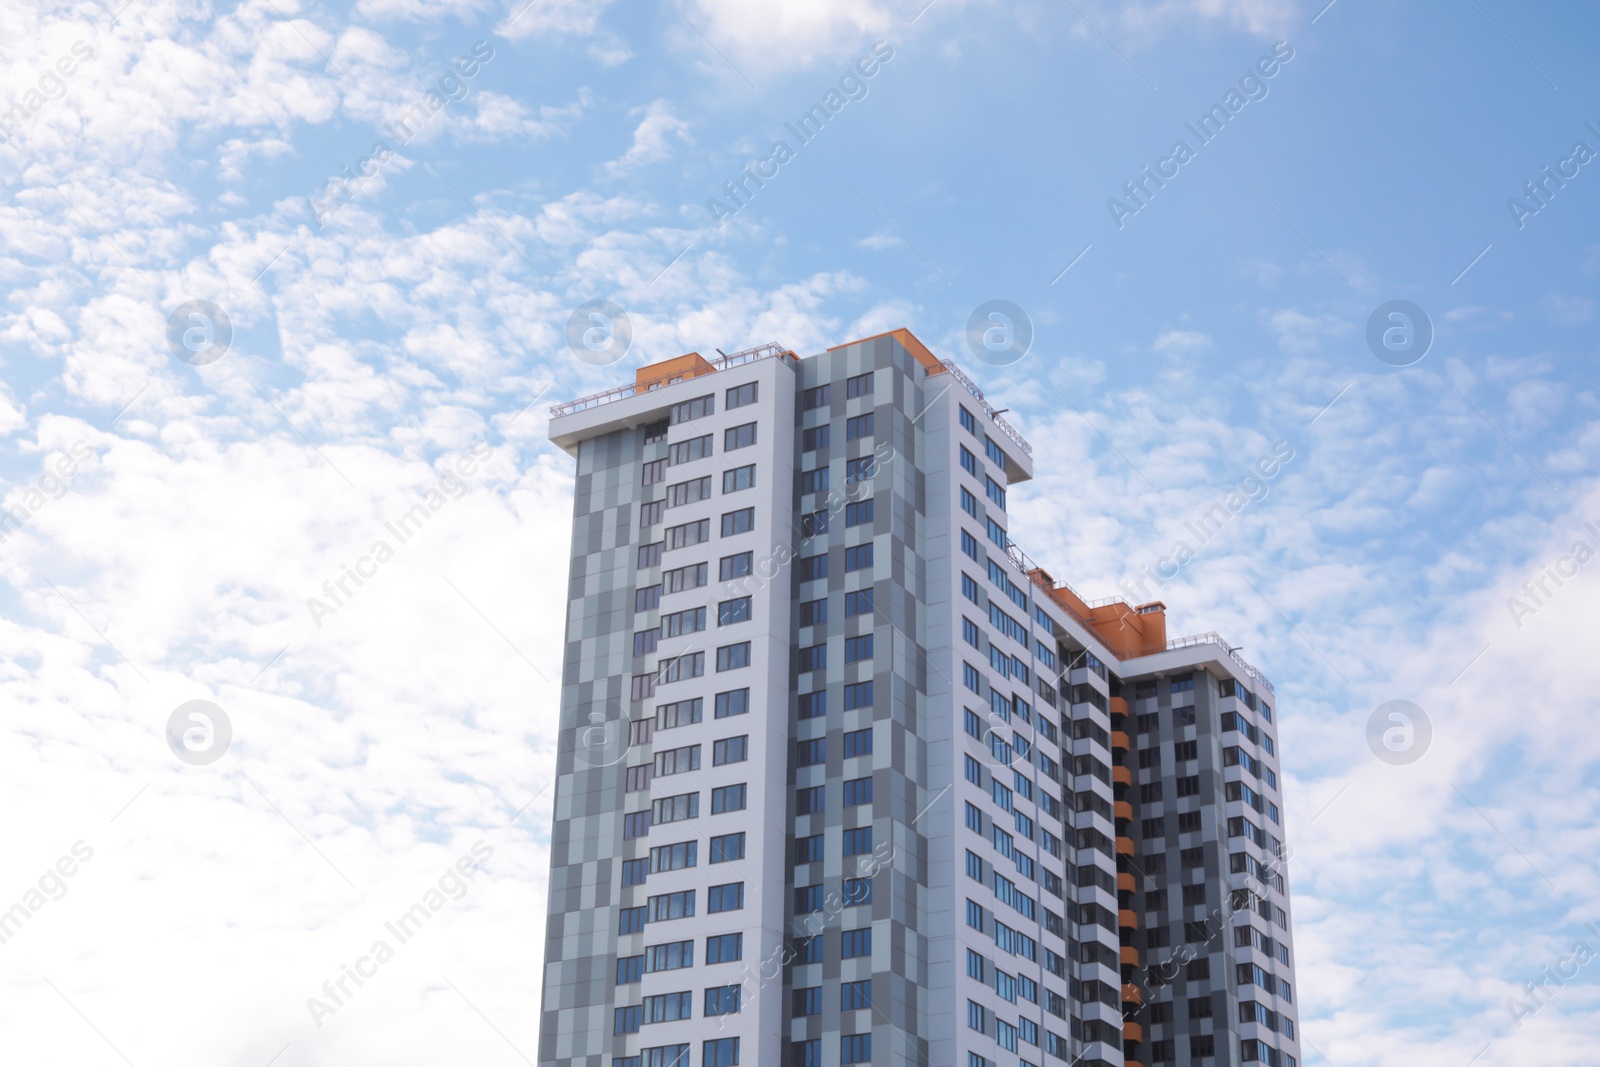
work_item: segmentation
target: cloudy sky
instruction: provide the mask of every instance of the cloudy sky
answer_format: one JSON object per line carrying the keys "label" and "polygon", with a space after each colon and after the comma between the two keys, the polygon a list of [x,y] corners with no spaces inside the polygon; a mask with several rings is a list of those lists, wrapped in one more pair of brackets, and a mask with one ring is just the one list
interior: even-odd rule
{"label": "cloudy sky", "polygon": [[[1595,314],[1600,265],[1600,80],[1592,5],[1501,0],[1168,0],[984,3],[977,0],[425,0],[42,3],[2,8],[0,404],[0,811],[0,911],[22,903],[30,918],[0,945],[0,1030],[9,1063],[277,1065],[519,1063],[536,1049],[550,788],[572,462],[545,442],[549,404],[610,386],[645,361],[777,341],[804,353],[901,325],[964,366],[1033,443],[1039,477],[1012,494],[1015,533],[1029,554],[1094,598],[1159,571],[1174,634],[1218,630],[1277,682],[1307,1066],[1592,1063],[1598,961],[1521,1019],[1507,1005],[1600,921],[1595,655],[1600,496]],[[430,890],[448,903],[330,1015],[306,1005]],[[623,309],[632,346],[610,367],[577,358],[566,337],[573,310],[598,299]],[[223,708],[232,740],[213,763],[181,762],[167,743],[169,719],[193,699]],[[1202,542],[1185,527],[1278,448],[1293,456],[1217,534]],[[1368,740],[1376,708],[1410,700],[1427,718],[1400,756]],[[1033,335],[1026,352],[985,348],[966,327],[996,299]],[[432,493],[440,508],[381,563],[368,556],[391,522]],[[831,115],[819,132],[796,126],[818,104]]]}

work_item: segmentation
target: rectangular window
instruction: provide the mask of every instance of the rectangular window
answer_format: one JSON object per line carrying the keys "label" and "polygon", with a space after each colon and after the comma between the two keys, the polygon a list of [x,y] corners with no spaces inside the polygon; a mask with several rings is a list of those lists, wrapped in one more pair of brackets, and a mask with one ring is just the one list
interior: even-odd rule
{"label": "rectangular window", "polygon": [[805,494],[828,491],[829,485],[829,469],[825,466],[802,472],[800,482],[800,493]]}
{"label": "rectangular window", "polygon": [[874,544],[869,542],[862,545],[845,548],[845,572],[849,572],[872,567],[874,559]]}
{"label": "rectangular window", "polygon": [[866,1009],[872,1007],[871,996],[871,979],[842,983],[840,987],[841,997],[841,1011],[850,1011]]}
{"label": "rectangular window", "polygon": [[635,590],[635,613],[658,609],[662,588],[661,584],[647,587]]}
{"label": "rectangular window", "polygon": [[795,815],[800,816],[823,812],[825,808],[826,785],[820,785],[812,787],[801,788],[796,791]]}
{"label": "rectangular window", "polygon": [[963,406],[958,405],[958,418],[960,425],[970,433],[976,435],[975,419],[971,412]]}
{"label": "rectangular window", "polygon": [[709,863],[713,864],[734,861],[745,858],[745,832],[731,833],[710,838]]}
{"label": "rectangular window", "polygon": [[826,760],[826,737],[813,739],[797,741],[795,745],[797,767],[804,767],[824,764]]}
{"label": "rectangular window", "polygon": [[659,677],[654,671],[646,674],[634,675],[631,680],[631,687],[630,694],[632,700],[637,701],[648,699],[654,695]]}
{"label": "rectangular window", "polygon": [[649,853],[651,874],[691,868],[697,865],[698,841],[691,841],[680,843],[653,847]]}
{"label": "rectangular window", "polygon": [[634,839],[647,836],[651,827],[651,811],[633,813],[625,813],[624,818],[624,839]]}
{"label": "rectangular window", "polygon": [[845,617],[852,617],[864,614],[871,614],[874,610],[874,590],[870,588],[853,592],[847,592],[845,596]]}
{"label": "rectangular window", "polygon": [[741,988],[738,984],[704,989],[703,1013],[706,1018],[739,1013],[741,1009]]}
{"label": "rectangular window", "polygon": [[840,1064],[847,1065],[872,1063],[872,1034],[843,1035],[840,1038]]}
{"label": "rectangular window", "polygon": [[825,669],[827,660],[827,646],[824,642],[816,645],[804,647],[798,650],[797,661],[797,670],[802,673]]}
{"label": "rectangular window", "polygon": [[664,730],[701,722],[702,701],[699,697],[667,704],[658,704],[656,711],[656,730]]}
{"label": "rectangular window", "polygon": [[749,689],[745,688],[716,694],[714,701],[714,718],[719,719],[740,715],[747,714],[749,710]]}
{"label": "rectangular window", "polygon": [[699,651],[680,655],[662,664],[660,670],[660,683],[665,684],[703,676],[705,654]]}
{"label": "rectangular window", "polygon": [[646,569],[660,565],[663,546],[662,542],[655,542],[650,544],[641,545],[638,550],[637,559],[637,569]]}
{"label": "rectangular window", "polygon": [[841,958],[845,959],[870,956],[872,949],[872,929],[868,927],[860,930],[849,930],[841,931]]}
{"label": "rectangular window", "polygon": [[687,968],[694,966],[694,941],[681,941],[647,947],[644,956],[645,964],[644,969],[645,973],[653,973],[670,970]]}
{"label": "rectangular window", "polygon": [[693,546],[709,540],[709,519],[702,519],[676,526],[668,527],[665,532],[665,549],[672,550]]}
{"label": "rectangular window", "polygon": [[739,882],[712,886],[708,890],[708,913],[718,913],[743,909],[744,900],[744,882]]}
{"label": "rectangular window", "polygon": [[[644,956],[622,957],[618,959],[616,973],[616,984],[620,985],[636,983],[642,981],[643,965]],[[628,910],[643,912],[643,908]],[[643,928],[641,920],[639,931]],[[637,931],[622,931],[626,932],[639,932]]]}
{"label": "rectangular window", "polygon": [[827,598],[823,598],[801,603],[799,610],[799,625],[803,627],[819,624],[827,621]]}
{"label": "rectangular window", "polygon": [[738,426],[730,427],[724,431],[724,451],[728,452],[752,446],[756,443],[757,437],[756,423],[752,422]]}
{"label": "rectangular window", "polygon": [[642,467],[642,486],[648,486],[658,483],[664,479],[667,463],[665,459],[644,463]]}
{"label": "rectangular window", "polygon": [[661,619],[660,635],[668,638],[701,631],[706,628],[706,608],[698,607],[664,615]]}
{"label": "rectangular window", "polygon": [[709,475],[673,484],[668,486],[665,502],[668,509],[690,504],[710,498],[712,494],[711,479]]}
{"label": "rectangular window", "polygon": [[739,1037],[706,1040],[703,1045],[702,1067],[736,1067],[740,1063],[739,1052]]}
{"label": "rectangular window", "polygon": [[716,740],[713,744],[713,766],[717,766],[746,761],[748,757],[748,735],[741,735],[737,737]]}
{"label": "rectangular window", "polygon": [[807,411],[828,405],[830,401],[830,387],[827,383],[810,389],[804,390],[802,394],[802,410]]}
{"label": "rectangular window", "polygon": [[719,581],[729,581],[750,575],[753,568],[753,554],[749,551],[722,557],[719,563]]}
{"label": "rectangular window", "polygon": [[718,605],[718,626],[734,624],[750,620],[752,615],[752,599],[750,595],[721,602]]}
{"label": "rectangular window", "polygon": [[845,511],[847,528],[872,523],[874,519],[874,497],[866,500],[847,504]]}
{"label": "rectangular window", "polygon": [[870,412],[866,414],[848,419],[846,424],[847,432],[847,440],[852,441],[863,438],[875,436],[874,425],[874,413]]}
{"label": "rectangular window", "polygon": [[706,944],[706,964],[739,961],[742,957],[742,933],[733,933],[708,937]]}
{"label": "rectangular window", "polygon": [[744,810],[746,806],[746,784],[742,783],[736,785],[714,788],[712,792],[712,814],[716,814]]}
{"label": "rectangular window", "polygon": [[982,557],[978,541],[969,531],[962,529],[960,533],[960,548],[963,553],[975,561],[981,561]]}
{"label": "rectangular window", "polygon": [[874,372],[868,372],[863,374],[847,378],[846,383],[846,390],[847,400],[860,396],[871,395],[874,390]]}
{"label": "rectangular window", "polygon": [[725,407],[730,410],[756,403],[758,396],[758,382],[751,382],[742,385],[730,388],[725,392]]}
{"label": "rectangular window", "polygon": [[721,518],[721,536],[727,537],[752,531],[754,526],[754,507],[723,514]]}
{"label": "rectangular window", "polygon": [[791,1013],[793,1017],[800,1018],[816,1016],[821,1014],[821,987],[806,987],[793,989],[791,996]]}
{"label": "rectangular window", "polygon": [[802,694],[798,698],[798,719],[808,719],[826,716],[826,690]]}
{"label": "rectangular window", "polygon": [[647,655],[655,652],[658,646],[659,630],[652,627],[652,629],[635,633],[633,637],[633,656]]}
{"label": "rectangular window", "polygon": [[727,494],[753,488],[755,484],[755,464],[749,464],[727,470],[723,474],[722,493]]}
{"label": "rectangular window", "polygon": [[962,469],[968,473],[976,476],[977,472],[977,464],[974,454],[964,446],[959,446],[959,462]]}
{"label": "rectangular window", "polygon": [[647,902],[648,914],[647,918],[649,922],[662,922],[695,916],[695,890],[689,890],[649,897]]}
{"label": "rectangular window", "polygon": [[847,637],[845,641],[845,663],[852,663],[873,658],[873,634],[868,634],[856,637]]}
{"label": "rectangular window", "polygon": [[711,415],[715,413],[715,404],[714,395],[707,395],[672,405],[669,414],[669,423],[675,425]]}
{"label": "rectangular window", "polygon": [[873,882],[871,878],[845,878],[842,884],[842,896],[844,906],[857,906],[871,903]]}
{"label": "rectangular window", "polygon": [[713,455],[713,435],[708,434],[675,443],[669,446],[667,461],[669,466],[674,466]]}
{"label": "rectangular window", "polygon": [[843,855],[847,857],[871,853],[873,848],[873,827],[868,826],[859,828],[847,829],[843,831]]}
{"label": "rectangular window", "polygon": [[1006,507],[1006,499],[1005,488],[991,477],[985,476],[985,482],[986,494],[990,500],[1003,511]]}
{"label": "rectangular window", "polygon": [[614,1034],[621,1034],[638,1033],[641,1025],[642,1007],[636,1005],[617,1008],[614,1011]]}
{"label": "rectangular window", "polygon": [[650,527],[663,521],[665,504],[664,499],[640,504],[640,525],[641,529]]}
{"label": "rectangular window", "polygon": [[653,765],[648,763],[643,765],[631,766],[626,771],[626,792],[633,792],[647,790],[651,785]]}
{"label": "rectangular window", "polygon": [[707,584],[708,565],[704,563],[699,563],[663,572],[663,589],[665,593],[675,593],[701,587]]}
{"label": "rectangular window", "polygon": [[984,442],[986,457],[1003,470],[1007,467],[1009,457],[992,438],[986,438]]}
{"label": "rectangular window", "polygon": [[830,525],[830,514],[825,509],[801,515],[800,528],[801,536],[805,539],[810,539],[827,532]]}
{"label": "rectangular window", "polygon": [[849,684],[844,687],[844,709],[848,711],[858,708],[872,706],[874,699],[873,681]]}
{"label": "rectangular window", "polygon": [[808,452],[828,447],[830,440],[830,427],[827,423],[817,427],[802,430],[802,452]]}
{"label": "rectangular window", "polygon": [[699,814],[699,793],[695,792],[655,799],[652,803],[651,822],[656,825],[660,825],[697,818]]}
{"label": "rectangular window", "polygon": [[876,473],[877,461],[875,456],[846,460],[846,480],[847,486],[855,486],[874,477]]}
{"label": "rectangular window", "polygon": [[751,645],[749,641],[736,644],[719,647],[716,653],[716,670],[720,672],[749,666]]}
{"label": "rectangular window", "polygon": [[625,860],[622,864],[622,887],[644,884],[648,876],[648,859]]}
{"label": "rectangular window", "polygon": [[850,758],[863,755],[869,755],[873,753],[872,732],[871,728],[851,732],[847,732],[843,735],[844,745],[844,758]]}
{"label": "rectangular window", "polygon": [[823,858],[824,835],[820,834],[795,838],[795,848],[794,865],[802,865],[815,862],[820,862]]}
{"label": "rectangular window", "polygon": [[960,487],[959,493],[960,506],[964,512],[975,518],[979,517],[979,507],[976,496],[964,487]]}
{"label": "rectangular window", "polygon": [[654,754],[655,777],[660,777],[699,770],[701,762],[700,745],[693,745],[668,750]]}
{"label": "rectangular window", "polygon": [[799,580],[803,582],[822,579],[828,577],[828,558],[826,553],[801,558],[799,562]]}
{"label": "rectangular window", "polygon": [[795,888],[793,897],[794,911],[797,915],[815,913],[823,910],[824,902],[824,887],[820,884],[815,885],[801,886]]}

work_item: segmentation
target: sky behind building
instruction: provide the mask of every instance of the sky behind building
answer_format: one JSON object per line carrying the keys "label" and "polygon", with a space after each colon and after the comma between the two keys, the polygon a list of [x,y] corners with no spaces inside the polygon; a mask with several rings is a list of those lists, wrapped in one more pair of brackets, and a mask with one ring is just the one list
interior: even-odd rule
{"label": "sky behind building", "polygon": [[[0,607],[9,727],[0,752],[0,802],[17,814],[0,869],[0,908],[23,901],[30,918],[0,946],[0,1024],[21,1058],[144,1063],[195,1053],[220,1063],[513,1062],[534,1048],[554,720],[573,465],[544,439],[549,404],[608,387],[653,359],[776,341],[802,354],[904,325],[961,366],[1035,445],[1038,474],[1010,503],[1022,547],[1092,597],[1161,571],[1173,632],[1222,631],[1279,686],[1306,1064],[1428,1064],[1581,1062],[1596,1037],[1589,968],[1520,1014],[1507,1003],[1594,937],[1596,816],[1592,581],[1600,534],[1595,382],[1596,13],[1584,4],[1158,1],[1130,4],[591,2],[114,3],[37,4],[0,14],[4,66],[0,448]],[[212,764],[181,761],[164,738],[176,709],[194,699],[225,709],[232,739]],[[1367,741],[1375,708],[1401,698],[1425,710],[1432,732],[1421,760],[1385,763]],[[584,361],[567,342],[573,310],[599,299],[625,311],[632,342],[619,362]],[[1397,299],[1420,307],[1433,336],[1421,360],[1380,359],[1368,337],[1374,311]],[[968,319],[994,299],[1025,312],[1032,344],[1014,361],[968,343]],[[232,336],[199,352],[184,345],[188,301],[222,307]],[[378,964],[373,943],[431,892],[430,924]],[[308,1008],[350,965],[374,970],[325,1015]],[[1248,501],[1203,537],[1189,529],[1232,490]]]}

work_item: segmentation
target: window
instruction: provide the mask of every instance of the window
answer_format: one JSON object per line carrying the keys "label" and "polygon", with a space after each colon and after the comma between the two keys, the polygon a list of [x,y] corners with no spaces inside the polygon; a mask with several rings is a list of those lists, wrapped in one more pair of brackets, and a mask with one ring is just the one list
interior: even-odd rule
{"label": "window", "polygon": [[874,690],[872,680],[867,682],[848,684],[844,687],[844,709],[848,711],[858,708],[872,706],[874,702]]}
{"label": "window", "polygon": [[683,991],[645,997],[643,1003],[645,1024],[692,1018],[692,997],[688,991]]}
{"label": "window", "polygon": [[856,906],[872,903],[872,878],[845,878],[842,885],[843,906]]}
{"label": "window", "polygon": [[843,830],[843,855],[847,857],[871,853],[873,848],[873,826],[863,827]]}
{"label": "window", "polygon": [[742,642],[737,644],[719,647],[716,653],[716,670],[720,672],[749,666],[751,642]]}
{"label": "window", "polygon": [[828,491],[829,485],[829,469],[826,466],[802,472],[800,482],[800,493],[805,494]]}
{"label": "window", "polygon": [[822,717],[826,716],[826,690],[802,694],[798,697],[798,718],[803,719]]}
{"label": "window", "polygon": [[669,423],[675,425],[714,414],[715,408],[714,395],[707,395],[673,405],[669,413]]}
{"label": "window", "polygon": [[797,670],[802,673],[824,669],[827,661],[827,647],[825,643],[820,643],[815,645],[803,647],[799,650],[797,659],[798,665]]}
{"label": "window", "polygon": [[873,799],[873,779],[868,777],[844,781],[844,806],[848,807],[871,804]]}
{"label": "window", "polygon": [[664,479],[667,463],[665,459],[644,463],[642,467],[642,485],[647,486],[658,483]]}
{"label": "window", "polygon": [[653,801],[650,814],[652,824],[657,825],[669,824],[673,822],[698,818],[699,810],[699,793],[695,792],[660,798]]}
{"label": "window", "polygon": [[711,479],[708,475],[703,477],[669,485],[667,491],[665,502],[667,509],[682,506],[711,498]]}
{"label": "window", "polygon": [[845,663],[852,663],[873,658],[873,634],[868,634],[856,637],[846,637],[845,642]]}
{"label": "window", "polygon": [[873,750],[872,737],[872,730],[869,728],[845,733],[843,737],[845,758],[871,754]]}
{"label": "window", "polygon": [[1003,511],[1006,507],[1006,501],[1005,488],[991,477],[985,476],[985,482],[986,494],[991,501]]}
{"label": "window", "polygon": [[981,603],[979,586],[976,580],[963,573],[962,576],[961,587],[963,596],[975,603]]}
{"label": "window", "polygon": [[[618,958],[616,972],[616,984],[620,985],[636,983],[642,981],[643,965],[644,957],[641,955],[629,957]],[[642,912],[643,909],[629,909]]]}
{"label": "window", "polygon": [[963,553],[975,561],[981,561],[980,549],[977,540],[969,531],[962,529],[960,533],[960,548]]}
{"label": "window", "polygon": [[659,846],[650,849],[650,873],[658,873],[691,868],[697,866],[698,841],[685,842]]}
{"label": "window", "polygon": [[826,578],[828,574],[827,555],[825,553],[802,558],[799,562],[799,580],[803,582]]}
{"label": "window", "polygon": [[659,777],[699,770],[701,761],[699,745],[692,745],[668,750],[655,754],[655,777]]}
{"label": "window", "polygon": [[623,860],[622,866],[621,883],[623,887],[644,884],[648,876],[648,859]]}
{"label": "window", "polygon": [[963,406],[958,405],[958,418],[960,425],[970,433],[976,435],[975,419],[971,412]]}
{"label": "window", "polygon": [[1009,457],[992,438],[985,437],[984,445],[987,458],[1004,470],[1007,465]]}
{"label": "window", "polygon": [[659,523],[663,520],[665,504],[664,500],[659,500],[641,504],[640,511],[640,528],[646,528]]}
{"label": "window", "polygon": [[746,761],[748,757],[748,735],[741,735],[737,737],[718,740],[713,743],[713,766],[716,766]]}
{"label": "window", "polygon": [[723,986],[708,988],[704,991],[704,999],[703,1016],[710,1017],[739,1013],[741,1009],[741,991],[738,985]]}
{"label": "window", "polygon": [[725,392],[725,408],[730,410],[756,403],[758,396],[758,382],[751,382],[742,385],[730,388]]}
{"label": "window", "polygon": [[741,783],[736,785],[714,788],[712,792],[712,814],[718,814],[735,811],[744,810],[746,806],[746,784]]}
{"label": "window", "polygon": [[722,557],[719,563],[719,581],[729,581],[752,574],[753,554],[749,551],[728,556]]}
{"label": "window", "polygon": [[846,393],[847,399],[873,394],[874,375],[871,371],[863,374],[847,378],[846,383]]}
{"label": "window", "polygon": [[707,564],[699,563],[663,572],[663,588],[666,593],[674,593],[704,586],[707,582]]}
{"label": "window", "polygon": [[631,766],[626,771],[626,792],[633,792],[649,789],[652,778],[653,765],[647,764]]}
{"label": "window", "polygon": [[869,498],[863,501],[846,504],[846,527],[852,527],[865,524],[870,524],[874,518],[874,498]]}
{"label": "window", "polygon": [[738,882],[710,887],[708,891],[708,913],[717,913],[742,909],[744,901],[744,882]]}
{"label": "window", "polygon": [[970,474],[976,476],[977,472],[977,466],[974,454],[964,446],[959,446],[959,461],[961,468]]}
{"label": "window", "polygon": [[797,915],[815,913],[824,909],[824,887],[820,884],[796,887],[794,891],[794,910]]}
{"label": "window", "polygon": [[745,833],[737,833],[715,836],[710,839],[709,863],[713,864],[732,861],[744,858],[745,852]]}
{"label": "window", "polygon": [[704,662],[704,653],[694,652],[683,654],[663,663],[660,669],[660,683],[664,684],[703,676]]}
{"label": "window", "polygon": [[709,519],[703,519],[692,522],[667,528],[665,532],[665,549],[670,550],[693,546],[709,540]]}
{"label": "window", "polygon": [[673,466],[707,457],[713,454],[713,435],[708,434],[675,443],[669,447],[667,461],[668,465]]}
{"label": "window", "polygon": [[846,485],[854,486],[875,476],[877,461],[874,456],[846,460]]}
{"label": "window", "polygon": [[754,445],[757,439],[756,423],[753,422],[728,428],[724,432],[724,452],[732,451]]}
{"label": "window", "polygon": [[872,950],[872,931],[869,927],[858,930],[847,930],[841,931],[841,959],[855,958],[870,955]]}
{"label": "window", "polygon": [[727,494],[755,487],[755,464],[750,464],[724,471],[722,493]]}
{"label": "window", "polygon": [[648,445],[661,442],[666,439],[669,425],[667,420],[660,421],[643,427],[643,444]]}
{"label": "window", "polygon": [[965,487],[960,487],[959,492],[960,505],[963,511],[975,518],[979,517],[979,506],[976,497]]}
{"label": "window", "polygon": [[871,994],[871,979],[842,983],[840,987],[841,998],[840,1011],[850,1011],[866,1009],[872,1007]]}
{"label": "window", "polygon": [[806,452],[829,447],[831,425],[825,424],[817,427],[802,430],[802,451]]}
{"label": "window", "polygon": [[721,520],[721,536],[726,537],[752,531],[754,524],[754,507],[723,514]]}
{"label": "window", "polygon": [[742,958],[742,933],[733,933],[708,937],[706,944],[706,964],[737,961]]}
{"label": "window", "polygon": [[749,689],[745,688],[716,694],[714,701],[714,718],[720,719],[732,716],[747,714],[749,707]]}
{"label": "window", "polygon": [[613,1034],[626,1034],[639,1032],[642,1019],[642,1006],[635,1005],[626,1007],[615,1008]]}
{"label": "window", "polygon": [[701,722],[702,698],[693,699],[658,705],[656,711],[656,730],[664,730]]}
{"label": "window", "polygon": [[830,387],[827,383],[810,389],[804,390],[802,394],[802,411],[812,410],[830,404]]}
{"label": "window", "polygon": [[647,902],[649,922],[660,922],[695,916],[695,889],[649,897]]}
{"label": "window", "polygon": [[845,593],[845,617],[852,617],[864,614],[871,614],[874,610],[874,589],[868,589]]}
{"label": "window", "polygon": [[852,441],[867,437],[875,437],[874,422],[874,413],[870,412],[866,414],[848,419],[846,423],[847,435],[847,440]]}
{"label": "window", "polygon": [[704,630],[706,626],[706,610],[703,606],[665,615],[661,618],[660,631],[662,636],[673,637]]}
{"label": "window", "polygon": [[[642,932],[645,926],[647,909],[642,906],[619,909],[619,935]],[[634,958],[642,961],[642,956]]]}
{"label": "window", "polygon": [[795,814],[799,816],[822,812],[825,808],[826,787],[821,785],[811,787],[801,788],[796,791],[796,799]]}
{"label": "window", "polygon": [[862,569],[869,568],[873,565],[873,543],[869,542],[860,546],[846,547],[845,552],[845,571],[849,572]]}
{"label": "window", "polygon": [[821,738],[796,741],[796,765],[802,767],[820,765],[826,763],[826,738]]}
{"label": "window", "polygon": [[662,589],[660,584],[635,590],[635,613],[657,610]]}
{"label": "window", "polygon": [[729,625],[750,620],[752,613],[752,600],[751,596],[747,596],[718,603],[718,626]]}
{"label": "window", "polygon": [[791,997],[792,1015],[797,1018],[816,1016],[821,1014],[821,987],[806,987],[793,989]]}
{"label": "window", "polygon": [[649,544],[641,545],[638,550],[637,559],[637,569],[645,569],[660,565],[663,546],[662,541]]}
{"label": "window", "polygon": [[795,838],[795,850],[794,865],[800,865],[821,861],[823,857],[824,835],[819,834]]}
{"label": "window", "polygon": [[[649,630],[638,632],[633,635],[633,656],[647,655],[656,651],[658,644],[659,630],[653,628]],[[642,697],[635,697],[635,699],[642,699]]]}
{"label": "window", "polygon": [[702,1067],[736,1067],[739,1063],[739,1037],[710,1040],[703,1042]]}
{"label": "window", "polygon": [[827,598],[822,598],[801,603],[799,610],[799,625],[803,627],[827,622]]}
{"label": "window", "polygon": [[651,812],[646,811],[634,813],[625,813],[624,818],[624,839],[632,839],[647,836],[651,826]]}
{"label": "window", "polygon": [[647,947],[645,951],[645,973],[651,973],[692,967],[694,963],[694,942],[688,940]]}

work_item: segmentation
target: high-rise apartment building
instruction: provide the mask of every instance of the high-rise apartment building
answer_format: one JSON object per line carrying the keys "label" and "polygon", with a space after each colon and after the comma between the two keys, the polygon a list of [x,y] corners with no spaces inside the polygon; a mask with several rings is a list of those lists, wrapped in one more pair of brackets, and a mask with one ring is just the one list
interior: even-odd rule
{"label": "high-rise apartment building", "polygon": [[961,371],[900,329],[803,359],[775,344],[707,361],[695,353],[639,369],[634,383],[554,408],[549,435],[577,460],[539,1061],[564,1067],[828,1067],[863,1063],[923,1067],[1299,1064],[1273,687],[1213,633],[1169,642],[1162,603],[1087,602],[1030,561],[1012,534],[1006,498],[1033,475],[1033,450]]}

